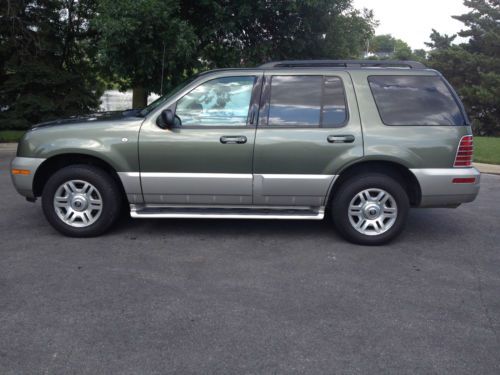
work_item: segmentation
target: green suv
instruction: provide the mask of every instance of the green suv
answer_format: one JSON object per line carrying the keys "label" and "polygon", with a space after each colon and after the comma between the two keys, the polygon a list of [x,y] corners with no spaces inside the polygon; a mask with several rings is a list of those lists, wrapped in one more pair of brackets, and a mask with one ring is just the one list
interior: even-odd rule
{"label": "green suv", "polygon": [[221,69],[203,73],[143,109],[37,124],[23,136],[11,166],[12,179],[18,192],[32,202],[41,196],[43,212],[54,228],[65,235],[78,237],[95,236],[107,231],[117,219],[124,202],[128,203],[132,218],[219,218],[320,220],[330,214],[339,233],[352,242],[371,245],[382,244],[396,237],[403,230],[410,207],[454,207],[474,200],[478,193],[480,174],[472,165],[473,141],[470,123],[456,94],[441,74],[416,62],[313,60],[275,62],[248,69]]}

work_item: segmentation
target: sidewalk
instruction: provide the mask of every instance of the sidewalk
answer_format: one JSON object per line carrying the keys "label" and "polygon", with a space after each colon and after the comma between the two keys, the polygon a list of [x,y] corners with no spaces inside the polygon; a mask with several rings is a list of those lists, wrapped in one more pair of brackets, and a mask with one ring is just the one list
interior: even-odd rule
{"label": "sidewalk", "polygon": [[500,165],[489,164],[479,163],[473,163],[473,164],[481,173],[492,174],[500,175]]}
{"label": "sidewalk", "polygon": [[0,141],[0,150],[12,151],[16,151],[17,149],[17,143],[1,143]]}
{"label": "sidewalk", "polygon": [[[482,173],[500,175],[500,165],[487,164],[481,163],[473,163],[474,166]],[[0,150],[12,151],[16,151],[17,147],[17,143],[0,143]]]}

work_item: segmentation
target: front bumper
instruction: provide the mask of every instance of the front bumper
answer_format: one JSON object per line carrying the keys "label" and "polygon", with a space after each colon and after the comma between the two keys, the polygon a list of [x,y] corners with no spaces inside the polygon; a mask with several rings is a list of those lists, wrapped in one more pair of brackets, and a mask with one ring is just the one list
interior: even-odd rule
{"label": "front bumper", "polygon": [[[13,183],[17,191],[22,195],[28,198],[35,198],[33,190],[33,182],[36,172],[39,167],[46,159],[42,158],[17,157],[12,160],[11,165],[10,172]],[[12,171],[14,169],[26,171],[29,171],[29,174],[13,174]]]}
{"label": "front bumper", "polygon": [[[463,203],[471,202],[477,197],[480,187],[480,172],[475,168],[458,168],[434,169],[431,168],[427,169],[410,169],[417,179],[420,185],[421,191],[421,201],[419,207],[455,207]],[[476,182],[470,183],[454,183],[453,179],[465,179],[468,178],[474,178]]]}

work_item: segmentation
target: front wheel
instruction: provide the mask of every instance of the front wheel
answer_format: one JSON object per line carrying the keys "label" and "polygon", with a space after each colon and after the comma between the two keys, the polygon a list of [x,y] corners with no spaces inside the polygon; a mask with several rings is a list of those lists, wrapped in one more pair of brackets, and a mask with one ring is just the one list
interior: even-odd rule
{"label": "front wheel", "polygon": [[342,236],[354,243],[365,245],[380,245],[388,242],[401,233],[405,225],[409,209],[409,199],[404,189],[398,180],[387,175],[376,173],[372,173],[361,176],[356,176],[344,181],[332,199],[331,212],[335,225]]}
{"label": "front wheel", "polygon": [[90,237],[102,234],[114,223],[120,214],[121,194],[115,182],[108,173],[98,168],[86,165],[75,165],[60,169],[51,176],[44,187],[42,195],[42,208],[47,219],[54,228],[63,234],[73,237]]}

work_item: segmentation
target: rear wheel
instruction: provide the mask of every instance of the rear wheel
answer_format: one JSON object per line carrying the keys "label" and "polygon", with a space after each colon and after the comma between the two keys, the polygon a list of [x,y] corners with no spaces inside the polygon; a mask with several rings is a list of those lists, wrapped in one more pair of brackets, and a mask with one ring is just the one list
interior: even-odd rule
{"label": "rear wheel", "polygon": [[75,237],[90,237],[102,234],[119,218],[121,202],[121,194],[114,180],[104,171],[95,167],[84,165],[75,165],[60,169],[50,177],[45,186],[42,195],[42,208],[47,219],[54,228],[65,235]]}
{"label": "rear wheel", "polygon": [[361,176],[355,176],[343,182],[332,199],[331,212],[334,222],[340,234],[351,242],[366,245],[380,245],[388,242],[401,233],[405,225],[409,209],[409,199],[400,182],[396,178],[379,173],[372,173]]}

